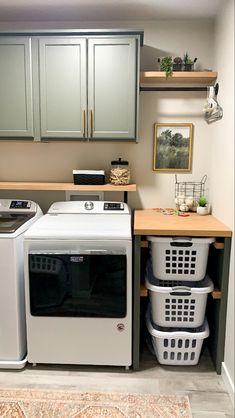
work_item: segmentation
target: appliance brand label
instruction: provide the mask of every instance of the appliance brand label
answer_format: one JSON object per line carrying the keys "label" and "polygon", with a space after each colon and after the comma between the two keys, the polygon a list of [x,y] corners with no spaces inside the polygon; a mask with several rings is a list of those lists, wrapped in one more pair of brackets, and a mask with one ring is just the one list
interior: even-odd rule
{"label": "appliance brand label", "polygon": [[79,263],[84,261],[84,257],[82,256],[71,256],[70,259],[71,262],[75,263]]}

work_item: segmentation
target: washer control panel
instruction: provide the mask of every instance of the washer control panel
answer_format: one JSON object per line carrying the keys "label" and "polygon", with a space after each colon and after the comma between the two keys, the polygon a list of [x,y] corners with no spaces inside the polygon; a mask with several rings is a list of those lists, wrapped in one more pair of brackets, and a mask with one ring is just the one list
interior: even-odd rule
{"label": "washer control panel", "polygon": [[10,204],[10,209],[17,209],[21,210],[22,209],[30,209],[31,205],[31,202],[30,201],[16,200],[12,200]]}

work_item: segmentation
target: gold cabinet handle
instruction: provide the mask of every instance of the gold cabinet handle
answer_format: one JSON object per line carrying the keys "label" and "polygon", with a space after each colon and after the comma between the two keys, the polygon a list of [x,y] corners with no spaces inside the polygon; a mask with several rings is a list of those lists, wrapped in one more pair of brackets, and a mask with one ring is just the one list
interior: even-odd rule
{"label": "gold cabinet handle", "polygon": [[93,114],[91,109],[89,113],[90,119],[90,135],[92,138],[93,132]]}
{"label": "gold cabinet handle", "polygon": [[85,110],[83,110],[82,113],[82,127],[83,137],[85,137]]}

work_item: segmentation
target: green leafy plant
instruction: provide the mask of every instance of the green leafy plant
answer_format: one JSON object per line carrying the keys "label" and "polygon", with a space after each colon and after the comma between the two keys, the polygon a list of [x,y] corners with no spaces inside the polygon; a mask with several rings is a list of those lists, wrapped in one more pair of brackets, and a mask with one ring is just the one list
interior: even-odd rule
{"label": "green leafy plant", "polygon": [[172,57],[168,56],[162,59],[160,65],[160,70],[165,72],[167,78],[172,75],[173,69],[173,64]]}
{"label": "green leafy plant", "polygon": [[184,55],[183,60],[184,64],[193,64],[193,62],[188,53],[186,52]]}
{"label": "green leafy plant", "polygon": [[204,196],[200,196],[200,198],[198,200],[198,205],[202,207],[205,207],[207,204],[208,203],[206,197]]}

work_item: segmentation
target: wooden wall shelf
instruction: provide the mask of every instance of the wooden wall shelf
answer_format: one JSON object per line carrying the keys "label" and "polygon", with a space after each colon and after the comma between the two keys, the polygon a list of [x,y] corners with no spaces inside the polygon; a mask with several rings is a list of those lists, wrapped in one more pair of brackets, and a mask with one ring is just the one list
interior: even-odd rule
{"label": "wooden wall shelf", "polygon": [[182,71],[178,72],[173,72],[172,76],[166,78],[165,73],[158,71],[144,71],[146,72],[141,72],[140,77],[140,84],[165,84],[163,83],[170,84],[200,84],[213,85],[217,78],[217,72],[207,71],[209,72],[199,71],[194,71],[186,72]]}
{"label": "wooden wall shelf", "polygon": [[125,186],[113,185],[109,184],[101,185],[75,185],[72,183],[43,182],[42,182],[0,182],[0,190],[30,190],[53,191],[102,191],[106,192],[109,191],[116,192],[114,191],[120,192],[118,191],[125,192],[132,192],[136,191],[136,184],[130,184]]}

